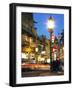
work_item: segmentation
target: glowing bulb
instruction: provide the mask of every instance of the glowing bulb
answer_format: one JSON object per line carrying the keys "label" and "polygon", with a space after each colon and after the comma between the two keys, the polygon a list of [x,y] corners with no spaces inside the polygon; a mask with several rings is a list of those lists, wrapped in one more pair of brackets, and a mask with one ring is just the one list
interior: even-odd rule
{"label": "glowing bulb", "polygon": [[47,26],[49,30],[53,30],[55,26],[55,22],[53,18],[51,17],[48,19]]}
{"label": "glowing bulb", "polygon": [[47,25],[49,29],[54,29],[55,25],[54,21],[52,20],[48,20],[48,24]]}

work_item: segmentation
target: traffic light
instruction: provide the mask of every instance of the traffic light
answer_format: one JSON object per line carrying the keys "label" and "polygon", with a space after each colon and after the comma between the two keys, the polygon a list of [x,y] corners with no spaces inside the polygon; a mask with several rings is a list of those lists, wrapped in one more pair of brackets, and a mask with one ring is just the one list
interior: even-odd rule
{"label": "traffic light", "polygon": [[54,44],[55,38],[54,34],[53,36],[52,34],[51,41],[52,39],[52,44]]}

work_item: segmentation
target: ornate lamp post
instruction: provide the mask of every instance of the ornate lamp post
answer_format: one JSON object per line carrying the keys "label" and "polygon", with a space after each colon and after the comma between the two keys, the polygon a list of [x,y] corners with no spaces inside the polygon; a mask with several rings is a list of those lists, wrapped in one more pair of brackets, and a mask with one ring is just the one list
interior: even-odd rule
{"label": "ornate lamp post", "polygon": [[53,18],[50,16],[48,20],[47,27],[48,25],[48,30],[50,34],[50,59],[51,69],[52,67],[52,34],[55,26],[55,22]]}

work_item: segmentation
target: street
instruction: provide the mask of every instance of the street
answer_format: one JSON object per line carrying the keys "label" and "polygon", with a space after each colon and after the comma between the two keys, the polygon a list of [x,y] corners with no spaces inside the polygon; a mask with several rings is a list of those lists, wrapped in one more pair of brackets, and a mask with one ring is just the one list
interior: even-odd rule
{"label": "street", "polygon": [[24,64],[23,62],[22,67],[22,77],[28,77],[41,76],[52,76],[55,75],[53,76],[58,75],[64,75],[64,72],[62,71],[50,71],[50,64]]}
{"label": "street", "polygon": [[64,75],[64,72],[52,72],[48,70],[34,70],[30,71],[22,72],[22,77],[28,77],[41,76],[54,76],[59,75],[57,76],[62,75]]}

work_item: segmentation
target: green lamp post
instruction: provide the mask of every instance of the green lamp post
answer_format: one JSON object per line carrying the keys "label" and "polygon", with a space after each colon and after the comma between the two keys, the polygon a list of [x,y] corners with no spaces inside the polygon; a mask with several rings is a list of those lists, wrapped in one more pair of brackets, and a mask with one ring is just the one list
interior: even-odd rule
{"label": "green lamp post", "polygon": [[50,34],[50,63],[52,69],[52,34],[55,26],[55,22],[53,18],[50,16],[48,20],[47,26],[48,28],[48,30]]}

